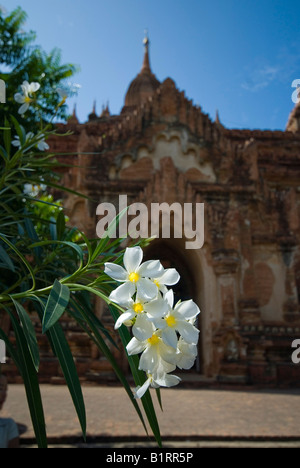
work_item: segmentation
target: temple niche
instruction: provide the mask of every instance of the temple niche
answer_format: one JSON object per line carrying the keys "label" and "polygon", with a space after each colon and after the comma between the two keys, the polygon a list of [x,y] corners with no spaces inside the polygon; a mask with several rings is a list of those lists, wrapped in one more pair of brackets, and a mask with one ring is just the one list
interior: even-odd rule
{"label": "temple niche", "polygon": [[[170,77],[160,82],[151,70],[149,54],[149,41],[147,37],[144,43],[144,56],[141,70],[128,87],[120,115],[112,115],[107,107],[98,116],[94,107],[87,121],[80,124],[74,114],[69,122],[57,127],[64,134],[70,130],[72,134],[62,139],[54,137],[50,142],[52,151],[69,154],[66,161],[75,165],[63,173],[63,183],[71,189],[82,192],[96,202],[81,202],[71,193],[63,200],[71,223],[79,226],[90,236],[95,237],[97,223],[96,208],[98,203],[111,202],[117,207],[119,194],[127,194],[128,203],[143,202],[149,209],[152,203],[178,203],[183,207],[185,203],[204,203],[204,242],[200,249],[185,249],[186,237],[177,238],[175,233],[181,226],[172,227],[169,239],[157,238],[145,252],[147,258],[160,258],[164,265],[177,267],[182,279],[175,289],[179,298],[192,297],[201,309],[198,325],[200,329],[199,357],[191,373],[203,376],[204,382],[282,386],[300,384],[300,368],[291,361],[293,339],[300,338],[300,190],[300,153],[299,106],[290,114],[286,131],[272,131],[227,129],[221,122],[218,113],[214,121],[198,106],[188,99]],[[65,328],[71,340],[82,379],[108,380],[112,373],[107,363],[66,317]],[[95,312],[112,332],[114,325],[105,305],[98,300],[94,304]],[[47,353],[48,365],[41,368],[45,380],[49,380],[55,364],[49,365],[50,358]],[[126,366],[124,355],[116,354],[124,370]]]}

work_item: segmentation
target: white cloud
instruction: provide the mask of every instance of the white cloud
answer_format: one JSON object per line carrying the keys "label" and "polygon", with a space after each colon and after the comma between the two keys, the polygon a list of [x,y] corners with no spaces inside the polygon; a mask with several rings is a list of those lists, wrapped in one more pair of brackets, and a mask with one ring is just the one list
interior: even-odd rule
{"label": "white cloud", "polygon": [[247,91],[256,92],[267,87],[267,86],[278,78],[281,72],[281,67],[279,66],[264,65],[262,67],[254,69],[248,72],[248,76],[246,80],[240,86]]}

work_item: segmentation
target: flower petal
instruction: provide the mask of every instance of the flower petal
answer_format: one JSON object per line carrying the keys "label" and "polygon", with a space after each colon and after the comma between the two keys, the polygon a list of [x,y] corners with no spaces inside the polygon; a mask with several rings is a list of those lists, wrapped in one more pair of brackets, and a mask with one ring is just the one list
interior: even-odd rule
{"label": "flower petal", "polygon": [[158,318],[163,317],[168,310],[168,304],[165,299],[159,298],[158,298],[144,304],[144,309],[147,313],[150,318]]}
{"label": "flower petal", "polygon": [[178,340],[177,354],[177,358],[176,362],[177,366],[181,369],[190,369],[194,364],[197,354],[197,345],[195,344],[190,344],[186,342],[180,337],[179,342]]}
{"label": "flower petal", "polygon": [[140,314],[142,315],[137,315],[135,324],[133,326],[132,331],[134,335],[138,340],[143,341],[151,337],[155,329],[154,325],[148,320],[146,314]]}
{"label": "flower petal", "polygon": [[152,377],[150,377],[144,382],[145,383],[141,386],[136,387],[135,392],[135,398],[141,398],[145,393],[148,389],[151,383],[152,379]]}
{"label": "flower petal", "polygon": [[174,293],[172,289],[170,289],[164,296],[164,298],[167,302],[170,308],[173,308],[174,300]]}
{"label": "flower petal", "polygon": [[142,247],[137,246],[137,247],[126,248],[123,259],[125,268],[126,268],[127,272],[131,273],[136,271],[140,265],[143,257],[143,252],[141,248]]}
{"label": "flower petal", "polygon": [[26,102],[18,109],[18,113],[22,115],[23,114],[27,111],[29,107],[29,103]]}
{"label": "flower petal", "polygon": [[195,328],[192,324],[186,321],[182,320],[177,320],[176,328],[179,332],[183,339],[188,343],[193,344],[197,344],[199,335],[199,330]]}
{"label": "flower petal", "polygon": [[129,311],[122,313],[118,318],[115,324],[115,327],[113,328],[117,329],[120,328],[121,325],[128,320],[132,319],[134,316],[135,315],[133,311]]}
{"label": "flower petal", "polygon": [[142,278],[136,283],[137,287],[137,295],[144,301],[149,301],[153,299],[157,296],[158,292],[157,286],[150,280],[147,278]]}
{"label": "flower petal", "polygon": [[195,317],[200,313],[200,309],[194,301],[190,299],[191,300],[184,301],[175,306],[175,311],[180,313],[185,319],[191,319]]}
{"label": "flower petal", "polygon": [[119,286],[119,287],[112,291],[109,297],[110,300],[119,304],[126,304],[130,300],[130,296],[132,296],[135,292],[135,286],[134,284],[130,282],[126,282]]}
{"label": "flower petal", "polygon": [[29,90],[30,86],[27,80],[23,81],[23,82],[21,86],[22,91],[27,97]]}
{"label": "flower petal", "polygon": [[148,346],[142,354],[140,358],[139,367],[140,370],[145,370],[143,371],[148,372],[152,373],[157,367],[159,363],[159,357],[157,348],[157,344],[153,346]]}
{"label": "flower petal", "polygon": [[158,276],[163,273],[163,268],[159,260],[150,260],[145,262],[139,267],[138,272],[141,276],[146,277],[156,278]]}
{"label": "flower petal", "polygon": [[21,93],[16,93],[14,96],[15,101],[18,103],[23,103],[25,102],[25,98],[24,95],[20,94]]}
{"label": "flower petal", "polygon": [[162,359],[168,363],[173,365],[176,364],[176,351],[174,348],[167,345],[162,341],[159,344],[159,353]]}
{"label": "flower petal", "polygon": [[126,348],[129,355],[139,354],[140,353],[144,350],[146,346],[145,342],[142,342],[133,337],[127,345]]}
{"label": "flower petal", "polygon": [[126,271],[122,266],[112,263],[108,263],[110,262],[106,263],[105,262],[105,267],[104,272],[109,276],[115,280],[118,281],[122,282],[127,280],[127,277],[128,275]]}
{"label": "flower petal", "polygon": [[174,328],[167,327],[163,330],[162,334],[162,338],[165,344],[169,346],[170,346],[176,350],[178,341],[176,332]]}
{"label": "flower petal", "polygon": [[40,87],[40,84],[37,82],[31,82],[29,86],[29,91],[27,92],[32,93],[33,93],[37,91]]}
{"label": "flower petal", "polygon": [[171,387],[177,385],[181,380],[178,376],[174,375],[170,374],[172,375],[165,373],[167,374],[164,374],[155,379],[155,382],[161,386],[166,387]]}
{"label": "flower petal", "polygon": [[159,284],[166,285],[173,285],[177,283],[179,281],[180,277],[180,276],[176,269],[172,268],[171,268],[164,270],[163,274],[160,277],[156,278],[155,278],[158,282]]}

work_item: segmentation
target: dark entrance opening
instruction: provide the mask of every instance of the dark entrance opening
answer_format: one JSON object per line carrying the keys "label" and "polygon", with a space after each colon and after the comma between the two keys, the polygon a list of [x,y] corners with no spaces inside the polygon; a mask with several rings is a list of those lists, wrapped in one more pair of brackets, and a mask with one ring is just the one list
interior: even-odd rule
{"label": "dark entrance opening", "polygon": [[[176,239],[172,239],[167,241],[163,240],[154,240],[145,251],[144,260],[156,259],[160,260],[164,268],[175,268],[178,272],[180,276],[179,282],[175,285],[168,287],[173,289],[174,293],[174,305],[180,300],[182,301],[192,299],[196,302],[196,289],[195,278],[188,262],[188,257],[185,250],[176,241]],[[194,371],[200,372],[200,364],[201,360],[199,355],[201,347],[200,345],[201,333],[200,334],[198,348],[198,355],[194,365],[191,370]],[[199,329],[199,324],[196,322],[196,325]]]}

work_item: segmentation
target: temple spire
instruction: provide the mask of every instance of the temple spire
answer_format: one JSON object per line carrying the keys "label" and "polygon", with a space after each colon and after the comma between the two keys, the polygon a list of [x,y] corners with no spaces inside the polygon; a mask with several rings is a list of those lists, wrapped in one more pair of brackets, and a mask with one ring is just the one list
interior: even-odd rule
{"label": "temple spire", "polygon": [[143,40],[144,48],[144,55],[143,64],[141,69],[141,73],[151,73],[150,63],[149,54],[149,45],[150,43],[147,30],[145,30],[145,36]]}

